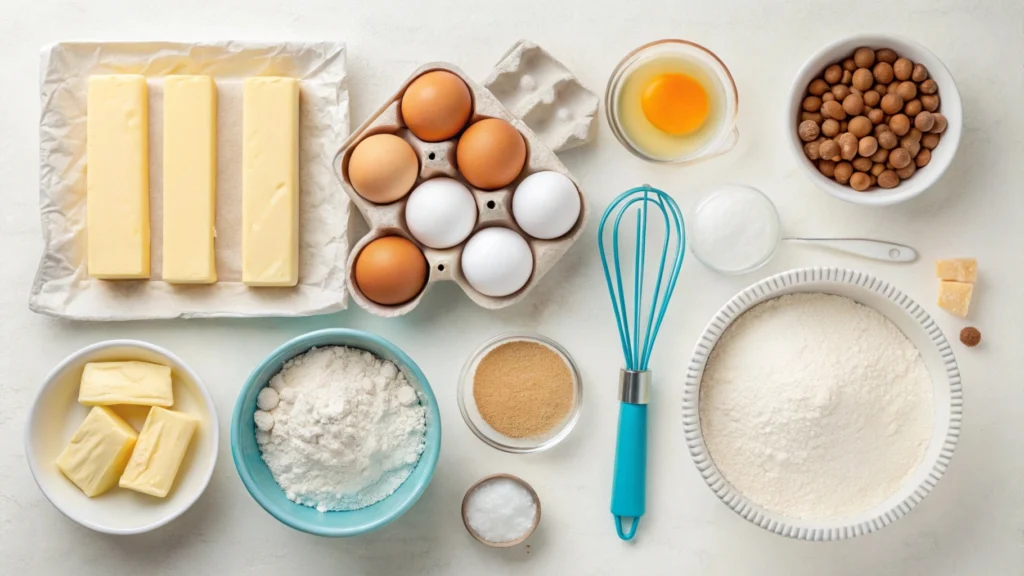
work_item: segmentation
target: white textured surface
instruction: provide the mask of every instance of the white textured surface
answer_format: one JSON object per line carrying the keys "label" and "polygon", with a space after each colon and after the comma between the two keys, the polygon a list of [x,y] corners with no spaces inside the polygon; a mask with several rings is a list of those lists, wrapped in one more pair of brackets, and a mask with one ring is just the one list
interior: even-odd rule
{"label": "white textured surface", "polygon": [[[262,575],[307,574],[615,574],[626,568],[638,574],[894,576],[1015,575],[1024,573],[1024,452],[1020,447],[1024,407],[1024,356],[1020,352],[1024,301],[1021,297],[1024,196],[1020,194],[1019,158],[1024,157],[1024,108],[1013,104],[1024,91],[1024,70],[1014,59],[1024,52],[1024,5],[1011,1],[864,0],[838,18],[835,5],[818,2],[652,0],[641,5],[600,0],[557,3],[547,0],[487,5],[471,0],[340,2],[325,0],[183,0],[176,2],[53,0],[46,2],[5,2],[0,19],[0,54],[6,91],[0,111],[0,235],[5,243],[0,296],[0,556],[5,574],[197,573]],[[608,513],[617,409],[616,384],[621,354],[593,239],[599,218],[591,218],[586,234],[523,303],[497,312],[472,304],[453,283],[437,287],[417,309],[401,319],[380,319],[355,307],[336,315],[306,319],[148,322],[110,325],[68,323],[33,314],[27,308],[28,291],[42,245],[37,202],[38,49],[46,43],[69,38],[276,39],[342,39],[347,43],[353,121],[366,119],[420,63],[433,59],[456,62],[475,78],[483,78],[506,48],[519,37],[531,38],[557,55],[586,85],[600,89],[619,58],[640,43],[673,34],[713,48],[731,68],[741,93],[738,148],[724,156],[687,168],[648,165],[622,150],[601,117],[597,142],[561,155],[598,214],[616,193],[645,182],[673,192],[689,217],[697,193],[730,180],[760,186],[779,206],[785,231],[809,235],[874,236],[915,245],[923,258],[910,266],[883,265],[810,248],[785,245],[764,270],[739,278],[715,276],[689,255],[652,362],[656,380],[651,414],[648,510],[634,543],[618,542]],[[444,427],[443,446],[434,481],[407,515],[379,532],[354,540],[325,540],[294,532],[271,518],[247,495],[232,466],[225,433],[213,481],[198,505],[168,527],[142,537],[118,538],[95,534],[68,521],[48,504],[31,480],[22,448],[22,431],[33,392],[54,363],[83,345],[113,336],[147,338],[181,355],[209,384],[225,430],[239,386],[258,361],[289,337],[316,328],[340,325],[374,330],[404,348],[421,366],[437,393]],[[982,270],[970,321],[985,335],[981,346],[969,351],[954,342],[965,381],[966,419],[954,462],[934,492],[914,512],[878,533],[840,543],[814,544],[778,537],[739,518],[706,487],[685,449],[680,412],[682,383],[691,350],[706,322],[734,293],[763,276],[798,266],[835,265],[858,268],[891,281],[927,307],[952,339],[965,323],[936,310],[932,260],[959,255],[977,256]],[[914,201],[881,210],[852,206],[827,196],[797,170],[781,130],[790,82],[806,56],[833,39],[857,30],[898,31],[933,49],[951,70],[964,98],[966,128],[958,155],[939,186]],[[500,453],[475,438],[459,417],[454,388],[464,359],[485,339],[508,329],[538,330],[564,344],[580,365],[586,389],[582,418],[567,440],[549,452],[527,456]],[[543,501],[543,518],[527,549],[493,550],[475,542],[462,526],[459,508],[464,492],[478,478],[496,471],[517,474],[534,486]]]}

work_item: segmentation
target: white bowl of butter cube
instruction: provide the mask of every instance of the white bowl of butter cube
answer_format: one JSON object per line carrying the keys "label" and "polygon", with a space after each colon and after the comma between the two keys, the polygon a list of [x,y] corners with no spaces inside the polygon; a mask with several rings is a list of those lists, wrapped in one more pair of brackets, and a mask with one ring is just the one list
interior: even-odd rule
{"label": "white bowl of butter cube", "polygon": [[212,476],[218,451],[218,423],[213,401],[199,377],[176,356],[163,348],[142,341],[114,340],[91,345],[67,357],[49,374],[39,390],[29,413],[25,436],[26,455],[33,477],[48,500],[64,515],[84,526],[103,533],[123,535],[147,532],[164,525],[183,514],[202,495]]}

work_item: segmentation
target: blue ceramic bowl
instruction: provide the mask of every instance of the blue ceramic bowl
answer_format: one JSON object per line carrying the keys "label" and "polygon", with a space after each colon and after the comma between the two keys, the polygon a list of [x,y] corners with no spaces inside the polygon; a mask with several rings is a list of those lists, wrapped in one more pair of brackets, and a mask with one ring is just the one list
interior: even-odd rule
{"label": "blue ceramic bowl", "polygon": [[[233,414],[230,434],[232,458],[243,483],[251,495],[264,509],[281,522],[295,529],[319,536],[340,537],[357,536],[380,528],[395,520],[412,507],[424,491],[432,478],[440,451],[441,427],[437,402],[426,378],[417,365],[402,351],[385,339],[362,331],[347,329],[325,329],[296,337],[279,347],[252,372],[240,392]],[[426,409],[425,449],[410,476],[392,495],[377,503],[359,510],[322,512],[289,500],[274,479],[263,460],[255,438],[254,412],[258,393],[283,366],[286,361],[315,347],[341,345],[366,350],[397,365],[417,391]]]}

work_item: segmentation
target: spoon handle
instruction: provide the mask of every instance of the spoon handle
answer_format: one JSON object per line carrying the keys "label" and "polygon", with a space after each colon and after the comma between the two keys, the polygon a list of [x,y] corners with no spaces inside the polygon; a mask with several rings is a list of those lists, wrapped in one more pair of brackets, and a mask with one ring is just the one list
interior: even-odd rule
{"label": "spoon handle", "polygon": [[784,240],[800,243],[816,245],[872,259],[890,262],[912,262],[918,258],[917,252],[909,246],[877,240],[857,238],[784,238]]}

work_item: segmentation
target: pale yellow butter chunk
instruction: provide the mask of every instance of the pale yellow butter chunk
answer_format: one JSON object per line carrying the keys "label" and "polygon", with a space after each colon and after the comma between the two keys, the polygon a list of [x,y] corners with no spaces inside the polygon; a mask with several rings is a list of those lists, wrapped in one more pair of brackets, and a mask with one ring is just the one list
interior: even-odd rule
{"label": "pale yellow butter chunk", "polygon": [[92,408],[56,461],[57,467],[89,497],[100,495],[114,486],[125,469],[138,437],[134,429],[109,408],[98,406]]}
{"label": "pale yellow butter chunk", "polygon": [[167,76],[164,85],[163,184],[163,249],[162,278],[167,282],[181,284],[209,284],[217,281],[214,248],[216,189],[216,174],[217,94],[215,84],[209,76]]}
{"label": "pale yellow butter chunk", "polygon": [[973,258],[955,258],[936,261],[936,276],[943,280],[972,283],[976,282],[977,278],[977,261]]}
{"label": "pale yellow butter chunk", "polygon": [[162,498],[167,496],[173,484],[192,438],[198,426],[198,420],[186,414],[155,407],[150,410],[126,469],[120,479],[118,486]]}
{"label": "pale yellow butter chunk", "polygon": [[145,77],[138,75],[90,76],[88,83],[87,106],[87,262],[89,275],[101,279],[137,279],[150,277],[150,239],[148,169],[148,94]]}
{"label": "pale yellow butter chunk", "polygon": [[84,368],[79,391],[79,403],[90,406],[126,404],[169,407],[173,405],[173,395],[171,369],[166,366],[151,363],[135,361],[87,363]]}
{"label": "pale yellow butter chunk", "polygon": [[278,77],[256,77],[245,80],[243,106],[242,280],[248,286],[295,286],[298,281],[299,238],[299,85],[295,79]]}
{"label": "pale yellow butter chunk", "polygon": [[959,317],[964,318],[968,315],[969,308],[973,292],[973,284],[953,281],[941,281],[938,299],[939,307]]}

